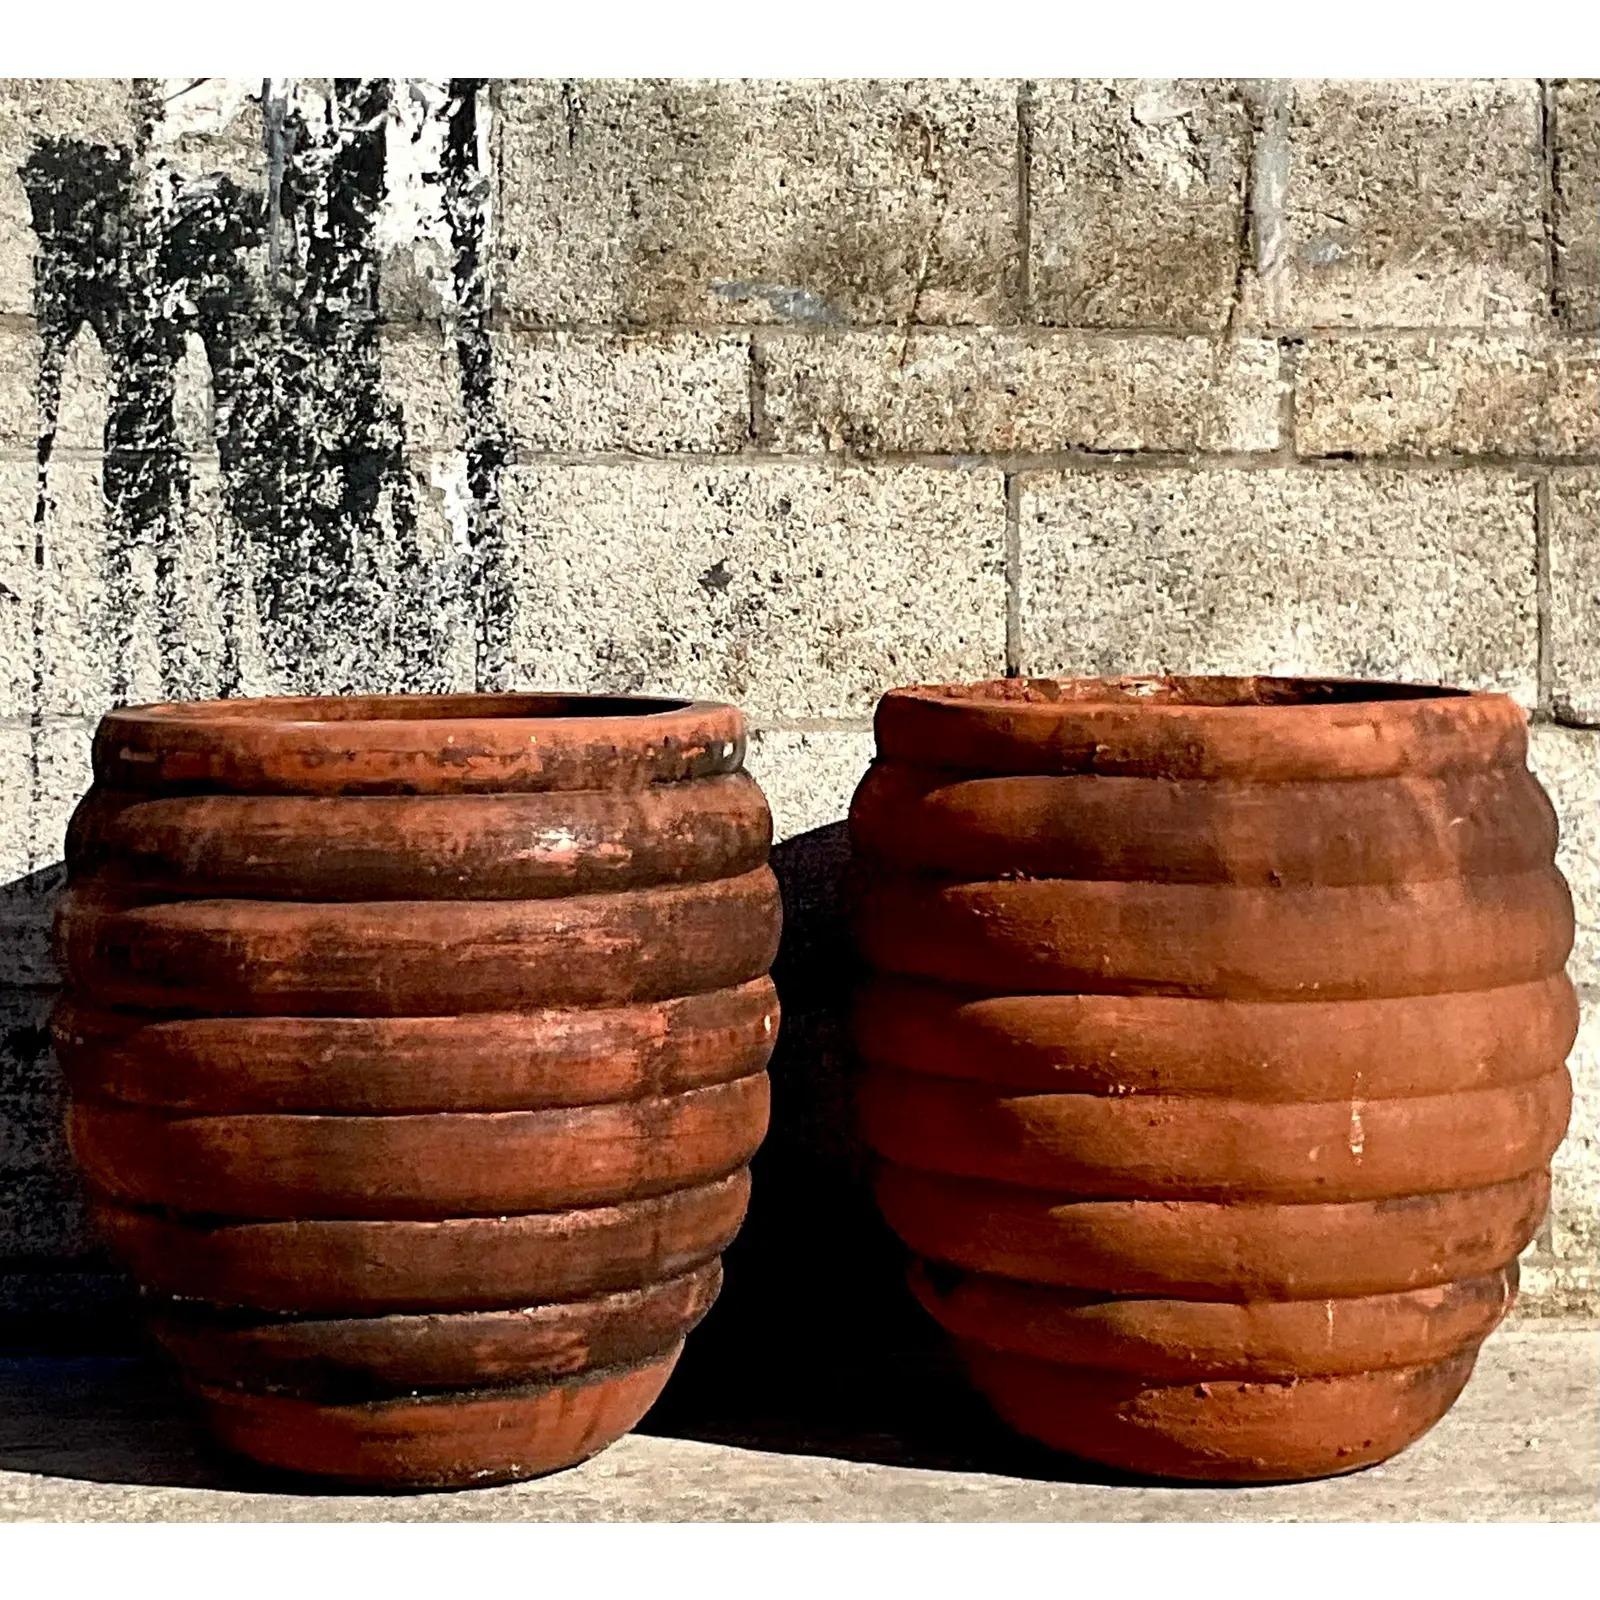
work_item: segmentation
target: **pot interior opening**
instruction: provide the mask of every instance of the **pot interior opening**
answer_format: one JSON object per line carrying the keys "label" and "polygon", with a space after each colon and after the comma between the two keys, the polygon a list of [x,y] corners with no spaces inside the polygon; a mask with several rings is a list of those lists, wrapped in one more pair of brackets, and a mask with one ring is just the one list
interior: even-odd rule
{"label": "pot interior opening", "polygon": [[692,706],[691,700],[650,697],[539,693],[280,697],[187,703],[159,708],[162,715],[176,719],[191,717],[288,723],[407,722],[482,720],[523,720],[639,718],[679,712]]}
{"label": "pot interior opening", "polygon": [[1153,675],[1073,679],[1016,678],[977,683],[933,686],[924,692],[933,696],[961,701],[1084,706],[1129,704],[1217,709],[1312,706],[1462,697],[1469,691],[1443,686],[1309,677]]}

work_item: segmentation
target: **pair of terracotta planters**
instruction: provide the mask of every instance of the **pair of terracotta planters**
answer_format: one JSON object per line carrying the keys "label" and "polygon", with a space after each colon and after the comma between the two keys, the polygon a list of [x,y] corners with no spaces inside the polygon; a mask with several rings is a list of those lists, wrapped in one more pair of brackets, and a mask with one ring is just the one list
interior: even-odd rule
{"label": "pair of terracotta planters", "polygon": [[[1549,804],[1527,769],[1523,714],[1503,696],[1281,678],[996,683],[893,691],[878,707],[878,755],[851,807],[859,949],[874,974],[856,999],[862,1117],[885,1217],[915,1255],[912,1285],[1003,1418],[1051,1446],[1143,1473],[1220,1481],[1317,1477],[1388,1457],[1444,1414],[1514,1294],[1517,1256],[1544,1215],[1550,1157],[1566,1126],[1575,1001],[1563,971],[1573,928]],[[56,1036],[73,1095],[71,1139],[104,1234],[146,1292],[155,1333],[185,1371],[222,1443],[268,1465],[376,1485],[458,1485],[532,1476],[590,1456],[638,1422],[715,1294],[766,1123],[779,914],[766,802],[743,769],[744,723],[732,707],[636,699],[509,695],[214,703],[114,712],[96,736],[94,786],[73,820],[57,942],[68,982]]]}

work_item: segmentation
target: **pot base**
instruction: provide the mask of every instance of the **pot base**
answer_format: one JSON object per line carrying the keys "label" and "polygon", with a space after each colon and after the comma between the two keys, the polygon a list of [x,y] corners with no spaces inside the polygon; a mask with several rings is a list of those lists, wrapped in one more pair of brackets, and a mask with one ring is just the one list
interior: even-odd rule
{"label": "pot base", "polygon": [[321,1478],[352,1487],[388,1490],[441,1490],[491,1486],[538,1477],[573,1466],[603,1450],[633,1428],[659,1396],[682,1350],[681,1341],[664,1355],[636,1366],[597,1372],[554,1384],[398,1398],[352,1404],[325,1403],[291,1396],[196,1386],[211,1433],[226,1450],[273,1470]]}
{"label": "pot base", "polygon": [[963,1343],[958,1345],[971,1379],[1010,1428],[1054,1449],[1137,1475],[1191,1482],[1262,1483],[1302,1481],[1336,1476],[1384,1461],[1413,1443],[1441,1419],[1465,1386],[1476,1359],[1477,1347],[1426,1365],[1275,1381],[1226,1380],[1160,1384],[1101,1369],[1068,1366]]}

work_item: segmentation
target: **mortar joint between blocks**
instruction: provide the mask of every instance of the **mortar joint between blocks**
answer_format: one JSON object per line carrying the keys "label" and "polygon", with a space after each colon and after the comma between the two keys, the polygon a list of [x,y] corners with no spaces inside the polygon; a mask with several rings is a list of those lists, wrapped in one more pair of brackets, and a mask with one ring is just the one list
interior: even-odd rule
{"label": "mortar joint between blocks", "polygon": [[1012,678],[1021,676],[1023,671],[1023,646],[1022,639],[1020,506],[1022,488],[1019,473],[1007,472],[1004,481],[1005,504],[1006,508],[1004,554],[1005,600],[1005,677]]}
{"label": "mortar joint between blocks", "polygon": [[1542,714],[1554,717],[1554,681],[1552,623],[1552,582],[1550,557],[1552,509],[1551,487],[1548,472],[1540,472],[1533,477],[1536,622],[1536,703]]}
{"label": "mortar joint between blocks", "polygon": [[1560,300],[1557,277],[1557,238],[1556,111],[1555,86],[1553,80],[1541,78],[1538,82],[1539,98],[1539,148],[1541,175],[1541,223],[1544,247],[1544,263],[1546,279],[1546,312],[1552,323],[1558,323],[1560,318]]}
{"label": "mortar joint between blocks", "polygon": [[1017,321],[1020,325],[1031,325],[1034,321],[1031,264],[1032,195],[1031,186],[1033,139],[1033,100],[1034,84],[1030,79],[1019,82],[1017,93],[1016,266],[1015,270]]}

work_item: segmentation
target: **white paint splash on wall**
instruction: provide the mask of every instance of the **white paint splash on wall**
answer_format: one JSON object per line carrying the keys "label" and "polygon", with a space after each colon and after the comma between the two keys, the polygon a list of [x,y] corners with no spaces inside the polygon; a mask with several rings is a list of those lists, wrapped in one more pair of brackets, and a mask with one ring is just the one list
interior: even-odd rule
{"label": "white paint splash on wall", "polygon": [[468,481],[468,464],[464,450],[431,457],[428,462],[428,483],[436,493],[448,530],[452,549],[464,554],[471,549],[471,520],[473,500]]}

